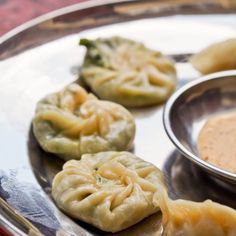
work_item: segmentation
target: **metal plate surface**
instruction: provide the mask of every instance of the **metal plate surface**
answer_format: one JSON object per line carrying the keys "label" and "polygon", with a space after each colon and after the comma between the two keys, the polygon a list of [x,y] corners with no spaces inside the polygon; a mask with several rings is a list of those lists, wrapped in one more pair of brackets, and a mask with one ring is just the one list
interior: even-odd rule
{"label": "metal plate surface", "polygon": [[[232,37],[236,35],[236,28],[235,24],[236,16],[234,8],[216,1],[170,1],[109,1],[90,1],[45,16],[25,25],[6,35],[1,38],[0,53],[0,140],[1,146],[0,179],[0,224],[4,225],[12,235],[49,235],[111,235],[100,231],[82,222],[73,220],[58,210],[51,198],[51,183],[54,176],[61,169],[63,161],[53,155],[44,152],[39,146],[32,133],[32,127],[31,123],[37,101],[47,94],[61,89],[66,85],[78,79],[78,75],[85,51],[83,47],[78,46],[79,38],[84,37],[94,38],[116,35],[122,36],[143,42],[148,47],[159,50],[177,60],[178,82],[179,86],[200,76],[186,60],[188,56],[198,51],[210,43]],[[151,162],[163,170],[171,197],[201,201],[208,198],[236,208],[235,193],[230,186],[220,185],[210,178],[197,166],[191,163],[180,155],[169,140],[164,130],[162,122],[162,105],[143,109],[131,109],[132,113],[136,119],[137,131],[134,143],[134,153],[145,160]],[[129,229],[113,235],[158,235],[160,228],[161,214],[157,213]]]}

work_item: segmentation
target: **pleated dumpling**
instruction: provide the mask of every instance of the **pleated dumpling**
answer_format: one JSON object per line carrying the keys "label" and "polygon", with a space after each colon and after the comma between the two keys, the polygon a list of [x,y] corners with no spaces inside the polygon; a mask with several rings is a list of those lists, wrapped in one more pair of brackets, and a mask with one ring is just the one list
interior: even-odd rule
{"label": "pleated dumpling", "polygon": [[198,70],[203,74],[213,73],[214,72],[226,70],[236,69],[236,38],[232,38],[227,40],[215,43],[209,46],[198,53],[191,58],[190,61],[194,67]]}
{"label": "pleated dumpling", "polygon": [[41,146],[44,150],[58,155],[64,159],[80,159],[81,155],[85,153],[94,153],[102,151],[120,151],[127,150],[132,143],[135,133],[135,124],[133,116],[123,106],[111,102],[98,100],[95,96],[86,92],[83,88],[76,84],[71,84],[59,92],[47,96],[38,103],[35,116],[33,122],[33,130],[36,138]]}
{"label": "pleated dumpling", "polygon": [[63,166],[63,170],[56,175],[53,181],[52,188],[52,195],[59,208],[71,216],[91,224],[102,230],[110,232],[116,232],[127,228],[159,210],[158,204],[154,201],[153,196],[158,190],[158,186],[164,186],[163,176],[161,172],[158,168],[128,152],[103,152],[95,154],[86,154],[82,156],[81,160],[73,160],[69,161]]}
{"label": "pleated dumpling", "polygon": [[87,47],[87,51],[81,73],[82,78],[87,84],[100,98],[117,102],[125,106],[135,107],[152,105],[161,103],[167,100],[167,99],[175,89],[176,85],[176,71],[173,62],[158,51],[155,51],[147,48],[141,43],[119,37],[112,37],[110,38],[100,38],[93,40],[81,39],[80,44]]}
{"label": "pleated dumpling", "polygon": [[180,235],[183,236],[207,236],[211,235],[218,236],[236,236],[236,211],[226,206],[213,202],[209,200],[199,203],[189,201],[181,200],[176,201],[172,201],[169,206],[169,217],[170,217],[164,236]]}
{"label": "pleated dumpling", "polygon": [[214,202],[210,200],[207,200],[203,202],[196,202],[184,200],[172,200],[168,198],[167,194],[162,194],[166,191],[160,191],[162,196],[158,198],[157,204],[161,207],[161,209],[163,216],[163,226],[164,230],[162,234],[164,236],[230,236],[236,236],[236,211],[231,208]]}

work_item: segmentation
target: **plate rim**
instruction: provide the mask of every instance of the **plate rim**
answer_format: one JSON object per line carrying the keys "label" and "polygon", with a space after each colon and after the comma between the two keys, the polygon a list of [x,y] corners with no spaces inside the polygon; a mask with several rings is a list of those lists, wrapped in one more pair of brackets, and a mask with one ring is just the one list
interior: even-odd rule
{"label": "plate rim", "polygon": [[114,4],[118,3],[133,2],[140,2],[143,0],[82,0],[82,2],[74,4],[54,10],[36,17],[21,24],[0,36],[0,45],[4,43],[8,40],[20,33],[28,29],[44,22],[51,19],[74,12],[75,12],[79,10],[87,9],[100,6]]}

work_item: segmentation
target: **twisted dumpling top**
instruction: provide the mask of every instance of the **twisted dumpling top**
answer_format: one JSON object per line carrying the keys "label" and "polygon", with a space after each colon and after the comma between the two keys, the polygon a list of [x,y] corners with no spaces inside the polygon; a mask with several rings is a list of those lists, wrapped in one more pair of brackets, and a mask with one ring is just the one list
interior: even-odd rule
{"label": "twisted dumpling top", "polygon": [[33,123],[34,133],[37,139],[44,150],[57,154],[65,159],[79,159],[82,154],[87,153],[93,153],[101,151],[118,150],[125,150],[129,147],[133,140],[135,132],[135,125],[133,117],[126,109],[119,105],[111,102],[98,100],[95,96],[86,92],[83,88],[76,84],[71,84],[59,92],[47,96],[39,102],[36,110],[36,114]]}
{"label": "twisted dumpling top", "polygon": [[164,185],[163,177],[161,172],[158,168],[151,164],[142,160],[129,152],[100,152],[102,153],[84,155],[80,161],[72,160],[65,164],[62,171],[58,173],[54,179],[52,187],[52,194],[58,206],[70,215],[92,224],[105,231],[115,232],[126,228],[136,223],[151,214],[159,210],[158,205],[153,205],[153,197],[160,183]]}
{"label": "twisted dumpling top", "polygon": [[176,83],[176,72],[173,62],[159,52],[147,48],[141,43],[119,37],[112,37],[110,38],[99,38],[93,41],[85,39],[81,39],[80,44],[87,47],[87,53],[85,57],[84,64],[81,73],[83,79],[100,98],[114,101],[126,106],[142,106],[160,103],[166,100],[175,89]]}

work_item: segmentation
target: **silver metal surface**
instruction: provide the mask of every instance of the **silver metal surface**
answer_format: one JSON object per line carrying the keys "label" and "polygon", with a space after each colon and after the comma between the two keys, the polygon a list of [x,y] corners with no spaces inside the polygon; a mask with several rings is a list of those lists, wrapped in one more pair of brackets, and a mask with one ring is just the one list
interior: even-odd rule
{"label": "silver metal surface", "polygon": [[224,181],[229,181],[236,184],[236,174],[219,168],[207,162],[200,158],[197,148],[197,138],[201,129],[204,124],[211,116],[225,112],[236,111],[236,70],[231,71],[228,71],[211,74],[188,83],[173,94],[165,105],[163,118],[165,130],[172,141],[181,152],[192,161],[200,166],[210,174]]}
{"label": "silver metal surface", "polygon": [[[94,228],[82,222],[73,220],[57,209],[51,197],[51,183],[54,176],[62,167],[63,161],[53,155],[44,152],[39,146],[32,133],[31,123],[37,101],[47,94],[61,89],[66,85],[78,79],[79,69],[82,63],[84,54],[84,48],[78,46],[79,37],[87,37],[92,38],[105,36],[118,35],[141,41],[151,48],[157,49],[177,60],[178,82],[179,87],[191,80],[196,78],[200,75],[187,63],[186,56],[196,52],[210,43],[235,36],[235,6],[230,6],[219,1],[212,0],[204,1],[174,0],[156,1],[104,1],[96,0],[75,5],[44,16],[25,24],[0,38],[0,141],[1,145],[0,178],[0,196],[5,204],[0,204],[0,223],[4,222],[13,231],[33,235],[36,230],[32,231],[34,226],[43,234],[47,236],[82,235],[109,235]],[[199,166],[184,158],[177,151],[165,133],[162,121],[163,110],[161,106],[130,110],[135,117],[137,128],[133,152],[142,158],[156,165],[164,172],[170,195],[174,198],[181,198],[200,201],[209,198],[236,208],[235,195],[230,184],[227,188],[213,181]],[[129,229],[114,235],[125,236],[158,235],[160,228],[161,214],[157,213]]]}

